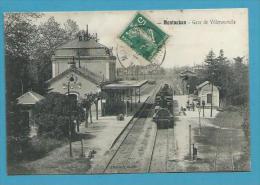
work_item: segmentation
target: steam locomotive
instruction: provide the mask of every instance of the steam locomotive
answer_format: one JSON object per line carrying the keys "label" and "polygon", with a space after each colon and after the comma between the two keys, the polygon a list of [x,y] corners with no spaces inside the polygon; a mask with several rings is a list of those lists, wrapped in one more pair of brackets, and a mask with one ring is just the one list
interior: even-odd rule
{"label": "steam locomotive", "polygon": [[174,124],[173,109],[173,89],[168,85],[170,84],[164,84],[164,86],[162,86],[158,92],[155,97],[155,103],[153,119],[157,125],[158,130],[159,129],[162,129],[173,128]]}

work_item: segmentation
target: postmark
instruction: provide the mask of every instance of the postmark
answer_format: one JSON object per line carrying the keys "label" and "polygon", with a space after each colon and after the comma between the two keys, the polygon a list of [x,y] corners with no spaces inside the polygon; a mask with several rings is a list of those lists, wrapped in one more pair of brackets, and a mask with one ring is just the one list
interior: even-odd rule
{"label": "postmark", "polygon": [[120,40],[118,40],[117,43],[115,50],[116,52],[116,56],[118,61],[123,68],[127,68],[131,66],[144,66],[151,65],[160,66],[163,64],[167,52],[166,51],[167,49],[165,45],[162,46],[157,53],[150,62],[141,56],[131,48],[123,42]]}
{"label": "postmark", "polygon": [[[158,53],[162,53],[162,51],[166,50],[163,47],[165,43],[169,36],[164,32],[157,26],[148,19],[141,14],[137,13],[133,20],[130,23],[120,36],[119,38],[126,44],[131,48],[138,54],[148,61],[152,63],[154,58]],[[163,55],[165,55],[165,52],[163,52]]]}

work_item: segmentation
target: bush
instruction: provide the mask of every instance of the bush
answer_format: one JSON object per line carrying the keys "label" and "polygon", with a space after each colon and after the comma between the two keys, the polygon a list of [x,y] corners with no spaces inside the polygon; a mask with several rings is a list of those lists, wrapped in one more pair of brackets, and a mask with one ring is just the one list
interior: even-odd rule
{"label": "bush", "polygon": [[26,117],[22,111],[21,113],[21,108],[15,103],[11,105],[13,106],[8,107],[10,111],[7,112],[7,152],[8,162],[13,162],[23,160],[27,154],[27,151],[26,151],[29,146],[29,140],[30,142],[29,134],[30,130],[28,120]]}
{"label": "bush", "polygon": [[233,112],[238,111],[241,109],[237,106],[234,106],[230,105],[228,106],[224,108],[223,107],[223,111],[230,111]]}
{"label": "bush", "polygon": [[27,160],[35,160],[44,156],[49,152],[56,148],[60,147],[61,146],[65,143],[65,141],[57,140],[52,138],[44,137],[33,137],[30,144],[30,148],[27,149],[31,151],[27,153]]}
{"label": "bush", "polygon": [[48,137],[60,140],[68,137],[69,133],[69,127],[71,127],[71,131],[73,136],[75,133],[75,125],[72,120],[79,119],[82,115],[83,110],[81,106],[77,105],[77,101],[73,100],[67,96],[59,93],[50,93],[46,98],[36,104],[33,110],[34,117],[36,125],[38,125],[38,135],[42,137]]}

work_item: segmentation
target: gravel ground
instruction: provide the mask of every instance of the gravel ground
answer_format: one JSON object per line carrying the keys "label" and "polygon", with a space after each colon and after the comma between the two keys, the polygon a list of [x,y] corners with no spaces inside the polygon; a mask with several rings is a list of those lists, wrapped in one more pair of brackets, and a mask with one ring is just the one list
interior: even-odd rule
{"label": "gravel ground", "polygon": [[[218,114],[215,119],[211,119],[201,118],[201,132],[199,128],[198,118],[191,117],[183,118],[176,122],[175,133],[175,142],[176,154],[173,160],[168,161],[168,172],[203,171],[250,171],[249,149],[249,145],[248,141],[241,126],[242,122],[242,118],[239,112],[234,112],[226,111]],[[192,125],[192,143],[194,143],[198,150],[198,159],[192,161],[188,160],[189,153],[188,149],[189,145],[188,138],[188,125]]]}

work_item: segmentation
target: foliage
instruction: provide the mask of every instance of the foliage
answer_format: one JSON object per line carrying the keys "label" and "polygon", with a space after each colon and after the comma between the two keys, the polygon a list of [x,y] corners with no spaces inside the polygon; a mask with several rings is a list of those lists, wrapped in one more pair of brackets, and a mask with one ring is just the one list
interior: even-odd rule
{"label": "foliage", "polygon": [[[214,83],[213,84],[219,87],[220,91],[220,98],[226,103],[224,104],[240,105],[248,102],[248,65],[244,61],[244,57],[237,57],[233,59],[233,61],[227,59],[224,55],[224,51],[220,50],[218,58],[213,55],[211,50],[207,56],[205,62],[207,63],[207,67],[204,71],[208,74],[204,77],[209,81]],[[213,62],[209,63],[207,59],[212,54],[212,59]]]}
{"label": "foliage", "polygon": [[83,109],[76,103],[76,101],[65,95],[58,93],[49,93],[46,98],[36,104],[33,110],[35,122],[38,127],[38,135],[40,136],[58,139],[63,139],[69,136],[69,129],[70,127],[73,135],[75,132],[75,125],[73,121],[77,119],[82,116]]}
{"label": "foliage", "polygon": [[64,28],[65,32],[66,32],[66,36],[68,40],[74,39],[79,31],[79,27],[76,22],[70,19],[69,19],[63,24]]}
{"label": "foliage", "polygon": [[[205,81],[209,81],[219,88],[220,92],[220,97],[222,104],[227,105],[246,105],[248,101],[248,87],[249,83],[248,74],[248,65],[246,62],[244,57],[237,57],[233,59],[229,59],[224,56],[224,51],[221,49],[217,57],[213,50],[210,50],[208,54],[205,59],[205,65],[187,68],[186,69],[195,70],[197,75],[193,77],[189,77],[186,81],[190,86],[190,92],[196,91],[196,86]],[[179,73],[184,70],[182,67],[179,71]]]}
{"label": "foliage", "polygon": [[31,58],[30,54],[33,52],[35,44],[33,41],[36,34],[37,28],[33,23],[32,24],[33,20],[39,16],[36,14],[21,14],[15,13],[13,14],[5,14],[5,46],[5,52],[6,74],[7,96],[8,100],[14,101],[17,97],[30,88],[33,83],[33,79],[30,78],[30,58]]}
{"label": "foliage", "polygon": [[[49,18],[47,21],[37,25],[36,21],[43,16],[43,14],[33,13],[6,13],[4,17],[5,54],[6,78],[6,82],[7,114],[7,124],[8,146],[8,157],[13,160],[14,159],[23,158],[27,153],[26,149],[30,148],[29,145],[29,127],[23,125],[28,125],[28,120],[26,120],[20,108],[16,104],[16,99],[27,91],[32,89],[41,94],[45,94],[47,89],[45,83],[51,76],[51,57],[57,47],[61,44],[73,38],[78,33],[78,27],[75,21],[68,20],[62,25],[58,24],[53,17]],[[65,124],[67,120],[61,115],[55,117],[49,113],[46,113],[46,118],[42,117],[37,120],[48,120],[49,125],[48,129],[52,129],[51,125],[57,129],[55,133],[63,132],[67,129],[59,125],[59,127],[55,127],[54,120],[65,121],[63,124]],[[53,135],[56,137],[61,137],[61,135]]]}
{"label": "foliage", "polygon": [[6,13],[4,18],[5,22],[4,26],[5,30],[5,53],[7,88],[8,100],[14,101],[19,96],[30,89],[32,89],[41,94],[45,94],[47,89],[45,81],[51,78],[52,71],[51,66],[51,58],[56,48],[69,40],[73,39],[77,34],[79,30],[78,26],[75,21],[69,19],[62,25],[57,22],[54,17],[50,17],[46,22],[36,25],[36,20],[45,15],[34,13]]}
{"label": "foliage", "polygon": [[86,98],[83,99],[81,105],[82,103],[82,106],[86,109],[85,114],[85,124],[87,128],[88,120],[89,114],[90,116],[90,120],[92,123],[91,107],[93,103],[97,103],[97,100],[100,98],[101,94],[95,93],[97,94],[91,93],[90,94],[86,94]]}
{"label": "foliage", "polygon": [[10,107],[11,111],[6,114],[8,114],[7,119],[7,151],[8,161],[13,161],[20,160],[24,159],[29,152],[28,148],[30,140],[29,138],[29,134],[30,130],[28,121],[18,105],[14,102]]}
{"label": "foliage", "polygon": [[58,140],[53,138],[41,137],[38,136],[33,138],[32,139],[30,143],[30,153],[28,153],[27,158],[30,160],[34,160],[40,158],[44,156],[49,152],[58,147],[62,146],[64,143],[64,141]]}
{"label": "foliage", "polygon": [[38,73],[38,79],[40,83],[44,84],[45,81],[51,78],[52,72],[51,74],[52,69],[51,67],[52,61],[51,63],[51,58],[54,53],[56,48],[69,40],[73,39],[79,30],[77,24],[73,21],[69,19],[64,23],[64,28],[53,18],[55,17],[50,17],[47,21],[38,26],[37,34],[38,36],[38,41],[37,41],[39,44],[36,49],[34,54],[35,58],[36,65]]}

